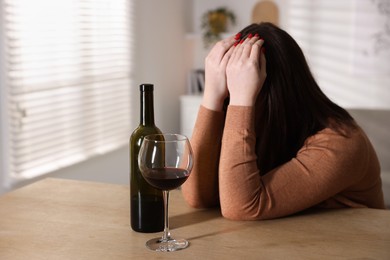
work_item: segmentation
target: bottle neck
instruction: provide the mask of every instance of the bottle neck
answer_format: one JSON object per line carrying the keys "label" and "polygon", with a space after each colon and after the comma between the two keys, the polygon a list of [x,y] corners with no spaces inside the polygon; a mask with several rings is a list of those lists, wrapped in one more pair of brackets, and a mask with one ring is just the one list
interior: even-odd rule
{"label": "bottle neck", "polygon": [[153,91],[149,90],[145,90],[147,91],[141,91],[140,100],[141,105],[140,124],[146,126],[153,126],[155,125],[154,118],[154,108]]}

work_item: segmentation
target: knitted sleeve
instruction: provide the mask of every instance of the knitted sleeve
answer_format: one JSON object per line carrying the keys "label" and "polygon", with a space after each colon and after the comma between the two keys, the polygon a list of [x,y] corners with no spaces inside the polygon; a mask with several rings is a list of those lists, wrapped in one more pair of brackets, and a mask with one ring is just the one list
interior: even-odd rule
{"label": "knitted sleeve", "polygon": [[[275,218],[292,214],[316,205],[333,197],[352,187],[359,189],[357,185],[366,175],[369,167],[375,170],[372,185],[378,185],[379,167],[371,167],[370,163],[376,165],[377,162],[370,162],[370,155],[373,151],[363,137],[361,132],[357,130],[347,137],[327,128],[308,138],[303,146],[298,152],[295,158],[267,173],[260,174],[257,164],[257,155],[255,150],[256,142],[256,136],[254,124],[254,107],[229,106],[226,117],[221,149],[219,168],[219,186],[220,202],[222,213],[227,218],[237,220],[250,220]],[[357,201],[354,205],[366,206]]]}
{"label": "knitted sleeve", "polygon": [[201,106],[199,110],[197,118],[190,142],[194,153],[194,166],[191,174],[187,181],[182,186],[182,192],[187,203],[192,206],[199,208],[210,207],[218,205],[219,200],[218,187],[218,167],[221,145],[222,134],[225,116],[223,112],[219,112],[206,109],[205,107]]}

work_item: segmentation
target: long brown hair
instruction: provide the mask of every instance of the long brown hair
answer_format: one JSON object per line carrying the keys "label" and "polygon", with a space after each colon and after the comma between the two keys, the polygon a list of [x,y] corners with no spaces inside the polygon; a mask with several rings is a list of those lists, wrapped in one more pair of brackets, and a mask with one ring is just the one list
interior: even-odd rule
{"label": "long brown hair", "polygon": [[[242,30],[241,34],[245,37],[250,33],[254,34],[258,33],[264,40],[265,53],[267,62],[267,78],[259,94],[257,102],[258,115],[257,119],[257,151],[259,158],[259,168],[263,175],[270,170],[288,161],[295,156],[308,137],[329,126],[337,131],[344,126],[355,126],[354,120],[348,112],[330,100],[322,91],[316,82],[310,70],[302,51],[294,39],[285,31],[270,23],[251,24]],[[329,120],[333,121],[331,125]]]}

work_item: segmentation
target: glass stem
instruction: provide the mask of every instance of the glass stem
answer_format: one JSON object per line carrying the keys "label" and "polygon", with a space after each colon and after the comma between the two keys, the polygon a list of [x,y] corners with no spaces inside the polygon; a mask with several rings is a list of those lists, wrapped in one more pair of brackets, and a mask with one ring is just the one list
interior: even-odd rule
{"label": "glass stem", "polygon": [[163,192],[164,206],[164,230],[162,240],[164,241],[166,241],[172,238],[170,236],[169,225],[168,211],[169,197],[169,192],[168,190],[164,190]]}

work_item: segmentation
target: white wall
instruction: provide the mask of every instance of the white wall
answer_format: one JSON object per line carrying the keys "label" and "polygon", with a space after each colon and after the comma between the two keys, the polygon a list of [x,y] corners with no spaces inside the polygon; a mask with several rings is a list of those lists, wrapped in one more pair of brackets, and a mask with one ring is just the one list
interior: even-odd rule
{"label": "white wall", "polygon": [[[138,10],[137,14],[136,43],[136,81],[140,83],[151,83],[155,84],[154,99],[155,97],[155,120],[157,124],[163,132],[179,132],[179,96],[183,94],[185,90],[186,79],[184,67],[184,37],[186,29],[185,16],[187,11],[184,0],[166,0],[162,1],[148,0],[137,0],[137,6]],[[135,88],[138,92],[138,84]]]}

